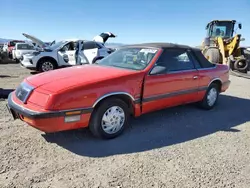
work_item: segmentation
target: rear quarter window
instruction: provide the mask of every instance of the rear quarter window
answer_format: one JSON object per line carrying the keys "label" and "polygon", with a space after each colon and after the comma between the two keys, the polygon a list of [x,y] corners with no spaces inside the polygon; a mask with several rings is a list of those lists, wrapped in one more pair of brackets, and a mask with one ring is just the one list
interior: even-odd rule
{"label": "rear quarter window", "polygon": [[200,50],[196,49],[198,50],[193,50],[193,53],[194,57],[199,63],[202,69],[203,68],[211,68],[216,66],[216,65],[208,61],[202,53],[201,50]]}

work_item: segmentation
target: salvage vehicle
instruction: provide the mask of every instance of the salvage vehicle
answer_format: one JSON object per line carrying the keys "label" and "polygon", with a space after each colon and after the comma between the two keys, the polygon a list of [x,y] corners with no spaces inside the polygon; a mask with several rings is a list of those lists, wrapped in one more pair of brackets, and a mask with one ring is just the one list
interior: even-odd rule
{"label": "salvage vehicle", "polygon": [[6,51],[8,58],[12,59],[12,51],[15,46],[16,43],[23,43],[26,41],[18,40],[12,40],[8,42],[7,41],[4,45],[4,49],[3,47],[4,51],[5,53]]}
{"label": "salvage vehicle", "polygon": [[[53,45],[45,47],[42,51],[37,51],[31,54],[26,54],[21,57],[21,65],[25,68],[42,72],[50,71],[61,67],[65,67],[77,65],[76,60],[76,46],[78,42],[83,42],[83,50],[82,48],[83,56],[81,59],[81,64],[91,64],[109,55],[112,51],[104,46],[101,42],[91,41],[76,39],[70,39],[66,40],[60,41]],[[43,46],[43,42],[40,40],[30,35],[22,34],[40,46]]]}
{"label": "salvage vehicle", "polygon": [[88,127],[95,136],[106,139],[113,138],[121,134],[128,124],[131,116],[137,117],[143,114],[170,107],[192,103],[197,103],[203,108],[208,110],[213,108],[217,103],[219,94],[226,91],[229,87],[230,83],[228,66],[224,65],[210,63],[203,55],[200,49],[194,48],[187,46],[168,43],[145,43],[126,46],[121,47],[110,55],[104,58],[95,64],[80,66],[76,66],[65,69],[60,69],[43,73],[25,78],[21,84],[8,97],[8,108],[10,113],[14,119],[18,118],[35,128],[48,133]]}
{"label": "salvage vehicle", "polygon": [[202,41],[202,51],[204,55],[207,59],[213,63],[222,64],[228,65],[230,67],[231,73],[237,76],[245,77],[246,78],[250,78],[250,74],[248,74],[250,70],[250,60],[247,54],[247,49],[240,46],[240,42],[246,40],[240,36],[241,34],[234,35],[236,29],[242,29],[242,24],[238,22],[238,28],[235,28],[236,20],[213,20],[206,25],[207,34],[206,38]]}
{"label": "salvage vehicle", "polygon": [[12,59],[16,61],[16,62],[20,62],[19,61],[23,55],[28,54],[30,54],[36,51],[34,46],[30,44],[26,43],[16,43],[16,44],[12,51]]}

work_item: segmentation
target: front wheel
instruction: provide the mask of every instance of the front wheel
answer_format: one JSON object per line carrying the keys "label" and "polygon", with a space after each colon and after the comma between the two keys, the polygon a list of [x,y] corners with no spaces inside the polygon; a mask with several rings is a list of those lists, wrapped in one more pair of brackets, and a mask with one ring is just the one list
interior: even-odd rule
{"label": "front wheel", "polygon": [[90,127],[89,125],[90,130],[94,136],[105,139],[109,139],[114,138],[121,134],[126,126],[128,125],[130,115],[128,105],[122,100],[115,98],[111,98],[102,102],[98,108],[97,109],[93,111],[93,114],[90,121]]}
{"label": "front wheel", "polygon": [[204,109],[209,110],[213,108],[216,104],[218,100],[219,93],[219,89],[218,84],[212,83],[208,88],[205,95],[203,99],[200,103],[200,107],[202,107]]}
{"label": "front wheel", "polygon": [[50,60],[42,60],[39,65],[39,71],[41,72],[45,72],[53,70],[57,67],[56,66],[54,62]]}

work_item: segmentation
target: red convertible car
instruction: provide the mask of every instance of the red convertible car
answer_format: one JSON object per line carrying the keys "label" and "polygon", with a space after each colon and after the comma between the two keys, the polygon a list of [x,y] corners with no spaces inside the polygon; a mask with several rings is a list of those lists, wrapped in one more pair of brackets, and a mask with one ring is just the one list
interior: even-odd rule
{"label": "red convertible car", "polygon": [[199,49],[183,45],[179,45],[168,43],[146,43],[142,44],[124,46],[95,64],[78,66],[62,69],[55,70],[31,76],[24,79],[17,89],[9,94],[7,106],[14,119],[18,118],[30,125],[46,133],[88,127],[94,135],[103,138],[113,138],[121,134],[128,124],[131,116],[137,117],[143,114],[164,108],[191,103],[197,103],[205,109],[212,109],[216,104],[219,93],[223,92],[228,89],[230,83],[228,66],[224,65],[213,64],[206,60]]}

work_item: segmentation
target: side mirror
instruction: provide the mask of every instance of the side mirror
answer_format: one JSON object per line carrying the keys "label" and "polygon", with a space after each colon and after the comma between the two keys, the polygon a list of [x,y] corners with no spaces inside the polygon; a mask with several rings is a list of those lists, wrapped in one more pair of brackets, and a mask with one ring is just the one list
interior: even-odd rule
{"label": "side mirror", "polygon": [[16,50],[16,48],[13,48],[13,50]]}
{"label": "side mirror", "polygon": [[242,29],[242,24],[240,22],[238,25],[239,29]]}
{"label": "side mirror", "polygon": [[166,69],[167,71],[166,67],[158,65],[157,65],[151,70],[150,75],[154,75],[159,74],[166,73]]}
{"label": "side mirror", "polygon": [[240,41],[245,41],[245,38],[241,38]]}

